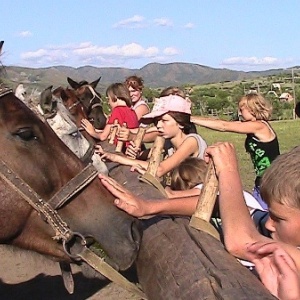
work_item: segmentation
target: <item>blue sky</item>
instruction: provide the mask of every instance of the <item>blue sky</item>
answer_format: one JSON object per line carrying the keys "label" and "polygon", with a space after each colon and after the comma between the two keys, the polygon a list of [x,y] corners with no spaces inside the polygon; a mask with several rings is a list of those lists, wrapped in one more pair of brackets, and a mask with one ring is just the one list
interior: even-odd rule
{"label": "blue sky", "polygon": [[118,0],[80,0],[50,0],[0,0],[1,20],[0,40],[4,40],[4,53],[1,58],[3,64],[38,68],[61,65],[77,67],[87,65],[99,67],[113,67],[140,68],[151,62],[165,63],[176,62],[194,63],[216,68],[226,68],[234,70],[265,70],[275,68],[284,68],[300,65],[300,41],[298,34],[300,27],[300,1],[296,0],[283,1],[271,0],[226,0],[190,0],[185,1],[175,0],[122,1]]}

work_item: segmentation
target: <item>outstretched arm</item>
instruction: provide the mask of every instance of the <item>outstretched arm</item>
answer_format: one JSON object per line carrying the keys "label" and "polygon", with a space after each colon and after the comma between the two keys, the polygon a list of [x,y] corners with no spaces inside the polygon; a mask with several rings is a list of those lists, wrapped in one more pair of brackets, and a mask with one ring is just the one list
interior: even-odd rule
{"label": "outstretched arm", "polygon": [[104,129],[100,131],[96,131],[96,130],[92,124],[86,119],[82,119],[81,122],[82,127],[93,137],[103,141],[107,139],[110,133],[111,127],[114,125],[106,124],[106,125]]}
{"label": "outstretched arm", "polygon": [[198,116],[192,116],[190,121],[197,125],[215,130],[219,131],[228,132],[232,132],[244,134],[251,133],[256,134],[262,130],[266,130],[266,127],[262,122],[258,121],[244,121],[246,122],[238,121],[227,121],[216,119],[206,118]]}
{"label": "outstretched arm", "polygon": [[134,195],[116,182],[112,179],[102,174],[99,174],[99,177],[102,183],[116,198],[114,204],[119,208],[134,216],[139,217],[149,216],[157,214],[185,215],[191,216],[195,210],[198,200],[198,196],[184,198],[172,199],[165,198],[160,200],[154,199],[143,200]]}
{"label": "outstretched arm", "polygon": [[121,164],[131,166],[141,173],[145,172],[147,170],[149,162],[135,159],[136,158],[131,158],[126,156],[113,153],[105,151],[103,149],[100,145],[96,145],[95,149],[95,153],[99,154],[102,160],[107,160]]}

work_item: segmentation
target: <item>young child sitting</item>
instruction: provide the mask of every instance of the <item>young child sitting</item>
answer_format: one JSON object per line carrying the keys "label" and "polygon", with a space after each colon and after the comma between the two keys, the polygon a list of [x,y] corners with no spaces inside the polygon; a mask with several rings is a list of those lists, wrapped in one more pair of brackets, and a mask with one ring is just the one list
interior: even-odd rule
{"label": "young child sitting", "polygon": [[[118,120],[118,124],[122,126],[125,122],[128,128],[136,128],[139,124],[137,116],[135,112],[132,108],[132,102],[129,91],[126,85],[122,83],[113,83],[107,88],[106,93],[108,100],[109,105],[112,109],[111,114],[104,129],[100,132],[95,130],[93,126],[87,119],[83,119],[81,122],[82,127],[93,137],[102,141],[106,140],[108,138],[115,120]],[[114,142],[117,144],[117,137]]]}
{"label": "young child sitting", "polygon": [[[207,170],[207,164],[205,160],[194,157],[188,157],[176,167],[173,170],[171,174],[170,186],[165,187],[166,192],[169,198],[175,198],[193,196],[199,196],[203,187]],[[247,191],[243,191],[243,195],[246,203],[248,207],[250,214],[253,215],[253,212],[259,211],[264,212],[258,201]]]}

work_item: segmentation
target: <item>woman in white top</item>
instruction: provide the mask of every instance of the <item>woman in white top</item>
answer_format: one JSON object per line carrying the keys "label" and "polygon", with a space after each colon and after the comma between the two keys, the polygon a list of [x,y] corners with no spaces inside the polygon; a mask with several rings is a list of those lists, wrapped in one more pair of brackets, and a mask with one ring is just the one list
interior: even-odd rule
{"label": "woman in white top", "polygon": [[142,91],[144,87],[143,83],[143,79],[135,75],[126,78],[125,83],[127,86],[129,90],[133,105],[132,107],[136,114],[139,121],[143,116],[143,115],[147,114],[151,111],[146,101],[147,100],[142,97]]}

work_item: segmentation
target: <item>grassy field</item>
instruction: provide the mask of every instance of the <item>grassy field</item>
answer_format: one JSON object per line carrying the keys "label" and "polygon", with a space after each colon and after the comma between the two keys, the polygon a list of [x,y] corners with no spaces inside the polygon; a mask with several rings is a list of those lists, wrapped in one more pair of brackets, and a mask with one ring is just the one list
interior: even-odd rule
{"label": "grassy field", "polygon": [[[237,152],[239,161],[239,165],[243,184],[245,190],[251,191],[253,186],[255,177],[254,170],[249,154],[245,153],[244,145],[245,135],[241,134],[231,133],[227,133],[215,131],[201,127],[198,127],[198,132],[206,141],[209,145],[219,141],[227,141],[231,142],[235,145]],[[276,132],[279,140],[280,149],[281,153],[285,153],[294,147],[300,144],[300,120],[279,121],[271,122],[271,125]]]}

